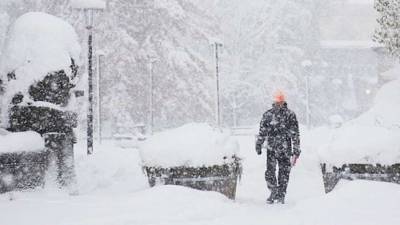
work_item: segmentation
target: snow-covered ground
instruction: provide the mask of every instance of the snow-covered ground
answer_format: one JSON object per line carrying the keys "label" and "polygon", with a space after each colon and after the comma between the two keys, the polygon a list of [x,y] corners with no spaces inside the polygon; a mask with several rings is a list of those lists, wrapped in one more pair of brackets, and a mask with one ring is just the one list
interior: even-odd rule
{"label": "snow-covered ground", "polygon": [[135,149],[123,149],[116,147],[114,143],[108,142],[97,148],[93,156],[85,156],[84,142],[76,148],[76,168],[78,181],[77,188],[79,195],[69,195],[67,191],[61,191],[51,185],[47,185],[45,189],[23,192],[17,192],[0,195],[0,224],[9,225],[141,225],[149,224],[172,225],[202,224],[207,225],[279,224],[291,225],[302,224],[328,225],[332,224],[353,225],[396,225],[400,224],[400,186],[395,184],[364,181],[341,182],[335,190],[328,194],[324,194],[321,176],[316,155],[307,149],[315,135],[303,134],[303,153],[297,166],[292,170],[286,205],[266,205],[265,200],[268,194],[264,179],[265,155],[257,156],[254,150],[254,136],[242,136],[236,137],[240,145],[244,164],[243,176],[238,188],[236,202],[216,192],[204,192],[177,186],[161,186],[149,188],[146,179],[141,170],[139,152]]}

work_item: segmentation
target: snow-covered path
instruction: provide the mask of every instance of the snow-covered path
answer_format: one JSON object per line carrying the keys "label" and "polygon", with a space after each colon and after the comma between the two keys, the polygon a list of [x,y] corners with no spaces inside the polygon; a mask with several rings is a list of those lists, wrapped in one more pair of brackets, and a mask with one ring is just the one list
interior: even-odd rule
{"label": "snow-covered path", "polygon": [[239,140],[244,161],[244,173],[238,189],[237,200],[232,201],[217,193],[199,191],[177,186],[161,186],[154,188],[148,188],[145,178],[140,170],[138,153],[136,150],[120,149],[105,145],[102,150],[89,158],[83,154],[77,154],[78,187],[80,195],[70,196],[65,192],[49,187],[45,189],[21,193],[13,193],[14,200],[10,201],[10,194],[0,195],[0,225],[133,225],[143,225],[147,224],[172,225],[203,224],[205,225],[282,224],[294,225],[299,224],[313,224],[328,225],[332,224],[353,225],[396,225],[400,224],[400,186],[395,184],[361,181],[343,182],[330,194],[324,195],[320,171],[316,159],[303,148],[303,154],[299,163],[292,171],[286,204],[268,206],[264,204],[267,193],[264,179],[265,155],[257,156],[254,151],[253,136],[240,136]]}
{"label": "snow-covered path", "polygon": [[[266,166],[266,159],[265,152],[260,156],[255,153],[254,147],[254,143],[249,136],[237,136],[241,149],[241,153],[244,158],[243,172],[242,181],[238,188],[237,197],[237,201],[247,201],[262,204],[264,204],[266,199],[269,194],[267,190],[264,177],[264,173]],[[288,189],[287,202],[289,205],[308,198],[324,195],[322,176],[317,161],[312,154],[308,154],[305,152],[301,157],[297,165],[292,170]]]}

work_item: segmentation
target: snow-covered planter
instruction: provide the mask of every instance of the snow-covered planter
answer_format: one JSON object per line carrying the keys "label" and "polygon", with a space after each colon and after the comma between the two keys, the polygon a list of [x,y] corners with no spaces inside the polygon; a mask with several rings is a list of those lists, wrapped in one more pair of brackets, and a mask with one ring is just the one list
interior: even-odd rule
{"label": "snow-covered planter", "polygon": [[388,182],[396,183],[400,184],[400,163],[389,165],[358,163],[348,164],[344,164],[340,166],[331,165],[331,164],[322,163],[321,166],[323,177],[325,192],[327,193],[333,190],[340,179],[345,179],[349,180],[360,179]]}
{"label": "snow-covered planter", "polygon": [[[73,130],[77,125],[77,116],[70,107],[71,90],[75,85],[78,68],[76,63],[80,53],[80,47],[77,35],[73,27],[61,19],[45,13],[32,12],[23,15],[14,22],[9,31],[0,63],[1,82],[3,91],[1,98],[2,126],[12,132],[34,131],[40,134],[46,142],[46,150],[56,161],[58,165],[71,164],[67,166],[58,166],[59,177],[64,177],[65,173],[69,174],[72,172],[63,170],[73,168],[72,158],[74,137]],[[14,162],[23,164],[24,160],[29,160],[27,154],[19,154],[20,159]],[[70,181],[62,180],[62,184]],[[9,153],[9,148],[3,150]],[[26,148],[20,151],[27,152]]]}
{"label": "snow-covered planter", "polygon": [[24,132],[10,133],[2,131],[0,135],[0,193],[17,189],[33,188],[44,184],[45,173],[48,166],[48,157],[49,153],[45,148],[44,140],[38,133],[30,131]]}
{"label": "snow-covered planter", "polygon": [[197,124],[193,123],[171,130],[156,134],[145,142],[140,151],[143,163],[143,168],[148,178],[150,186],[154,186],[158,184],[173,185],[181,185],[201,190],[216,191],[221,193],[232,199],[235,198],[237,182],[241,174],[241,160],[238,155],[239,151],[238,143],[231,138],[229,134],[216,130],[205,124]]}
{"label": "snow-covered planter", "polygon": [[384,85],[378,92],[373,107],[356,119],[345,124],[339,128],[333,129],[330,135],[329,140],[321,149],[319,153],[326,191],[331,191],[340,179],[366,179],[391,182],[400,183],[400,99],[400,80],[395,80]]}

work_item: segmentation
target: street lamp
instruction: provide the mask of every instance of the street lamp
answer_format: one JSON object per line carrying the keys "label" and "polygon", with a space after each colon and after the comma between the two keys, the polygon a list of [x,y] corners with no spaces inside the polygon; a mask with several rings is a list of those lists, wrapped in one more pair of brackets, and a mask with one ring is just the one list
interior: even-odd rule
{"label": "street lamp", "polygon": [[218,42],[214,42],[212,45],[214,49],[215,57],[215,65],[216,71],[215,69],[216,75],[216,110],[215,108],[216,116],[216,123],[219,128],[221,128],[221,121],[220,102],[220,93],[219,74],[219,51],[223,46],[223,44]]}
{"label": "street lamp", "polygon": [[306,79],[306,118],[307,128],[310,129],[310,101],[309,97],[310,93],[310,83],[309,78],[311,70],[310,72],[310,70],[312,66],[312,62],[309,60],[303,60],[301,64],[305,71]]}
{"label": "street lamp", "polygon": [[105,53],[101,51],[96,51],[96,71],[97,71],[96,75],[97,99],[97,139],[101,145],[102,140],[102,136],[101,117],[101,79],[103,70],[102,67],[104,60]]}
{"label": "street lamp", "polygon": [[106,5],[105,1],[101,0],[93,0],[89,1],[83,0],[71,0],[71,5],[73,9],[83,10],[85,16],[86,28],[88,31],[88,99],[89,105],[88,103],[87,124],[87,154],[89,155],[93,153],[93,70],[92,66],[93,52],[93,37],[94,15],[95,12],[101,12],[105,9]]}
{"label": "street lamp", "polygon": [[154,87],[153,68],[153,64],[158,61],[157,57],[153,55],[147,55],[147,58],[149,66],[149,118],[149,133],[152,134],[153,134],[154,119],[154,105],[153,107],[154,101]]}

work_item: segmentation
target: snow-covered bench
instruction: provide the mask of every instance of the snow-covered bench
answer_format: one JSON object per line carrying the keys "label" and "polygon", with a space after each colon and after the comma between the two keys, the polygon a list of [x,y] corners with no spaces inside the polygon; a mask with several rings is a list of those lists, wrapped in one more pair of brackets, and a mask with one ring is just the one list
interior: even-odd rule
{"label": "snow-covered bench", "polygon": [[158,184],[173,185],[181,185],[201,190],[216,191],[221,193],[232,199],[235,198],[237,182],[241,174],[241,161],[238,154],[238,144],[227,134],[216,130],[205,124],[188,124],[179,128],[156,134],[148,139],[142,147],[140,151],[143,163],[143,168],[148,178],[150,186],[154,186]]}

